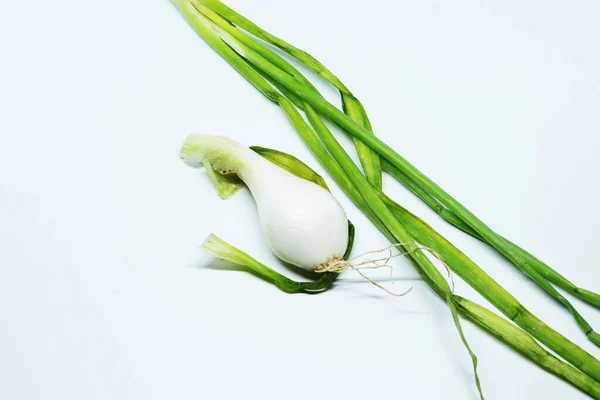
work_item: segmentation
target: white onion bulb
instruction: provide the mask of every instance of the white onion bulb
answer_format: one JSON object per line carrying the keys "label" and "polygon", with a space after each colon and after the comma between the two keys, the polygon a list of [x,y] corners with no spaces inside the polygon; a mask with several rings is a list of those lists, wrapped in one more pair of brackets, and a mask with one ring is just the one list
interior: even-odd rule
{"label": "white onion bulb", "polygon": [[327,190],[316,184],[298,177],[268,161],[248,148],[226,137],[196,134],[191,134],[186,138],[181,151],[181,157],[188,164],[199,168],[206,159],[219,173],[236,173],[249,188],[256,202],[264,236],[269,246],[276,256],[289,263],[307,270],[321,268],[342,259],[348,243],[348,221],[344,211],[338,202]]}

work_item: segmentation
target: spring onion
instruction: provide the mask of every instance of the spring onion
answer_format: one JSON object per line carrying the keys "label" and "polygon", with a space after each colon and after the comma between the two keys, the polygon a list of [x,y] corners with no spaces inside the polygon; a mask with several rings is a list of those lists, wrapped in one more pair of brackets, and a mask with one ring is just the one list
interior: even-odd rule
{"label": "spring onion", "polygon": [[[280,106],[311,150],[337,183],[391,242],[415,239],[419,234],[410,228],[417,217],[411,214],[408,223],[386,198],[382,192],[378,192],[371,179],[365,181],[359,170],[347,163],[345,151],[336,145],[320,120],[321,115],[331,119],[383,157],[384,162],[400,170],[423,195],[433,197],[463,226],[494,246],[504,248],[508,246],[457,202],[421,174],[396,153],[373,135],[367,120],[361,120],[343,103],[347,115],[329,103],[289,64],[257,41],[252,40],[232,23],[232,17],[215,6],[221,3],[216,0],[172,0],[200,36],[250,82],[270,100]],[[475,323],[500,338],[508,345],[525,354],[540,366],[562,377],[594,397],[598,398],[597,386],[600,381],[600,362],[538,319],[468,259],[456,257],[452,268],[461,272],[460,276],[479,291],[510,319],[519,325],[526,333],[515,327],[508,329],[499,317],[477,305],[453,294],[445,281],[422,253],[417,251],[409,257],[426,282],[445,299],[454,316],[457,310]],[[528,353],[535,342],[529,335],[534,336],[574,366],[575,375],[571,375],[571,367],[550,368],[551,358],[539,356],[539,352]],[[518,257],[510,258],[540,284],[544,285],[525,263],[515,261]],[[317,133],[318,138],[299,114],[296,107],[304,110]],[[445,243],[441,237],[433,236],[433,244],[441,246]],[[552,283],[547,273],[537,273]],[[261,36],[244,26],[248,32]],[[357,111],[366,115],[363,107]],[[579,371],[584,372],[582,379]],[[273,84],[281,93],[274,89]]]}
{"label": "spring onion", "polygon": [[[353,136],[355,140],[363,141],[384,158],[385,162],[404,175],[407,179],[399,179],[403,184],[416,187],[427,196],[434,198],[439,205],[433,209],[443,210],[445,217],[451,216],[458,228],[467,227],[464,231],[470,231],[497,250],[554,298],[570,311],[576,321],[589,340],[600,347],[600,334],[596,333],[590,325],[564,296],[554,288],[553,283],[567,290],[574,295],[596,306],[600,306],[600,294],[578,287],[537,258],[495,232],[447,193],[379,139],[373,136],[364,108],[353,107],[363,114],[360,119],[343,103],[345,113],[339,110],[324,99],[311,85],[307,85],[295,75],[282,74],[279,65],[269,63],[263,51],[244,51],[240,46],[233,46],[236,52],[254,66],[276,84],[310,104],[316,111],[335,122]],[[237,23],[243,28],[298,58],[323,76],[344,94],[349,91],[335,76],[311,56],[261,29],[217,0],[198,0],[199,4],[204,3],[228,18],[232,22]],[[392,173],[398,179],[398,174]],[[364,164],[365,156],[361,160]]]}

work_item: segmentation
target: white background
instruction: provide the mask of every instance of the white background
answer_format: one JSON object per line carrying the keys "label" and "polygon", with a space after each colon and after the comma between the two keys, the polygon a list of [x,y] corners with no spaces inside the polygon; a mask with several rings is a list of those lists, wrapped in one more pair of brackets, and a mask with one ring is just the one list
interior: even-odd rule
{"label": "white background", "polygon": [[[0,399],[368,399],[477,399],[469,359],[458,338],[445,305],[421,282],[405,259],[396,261],[395,283],[382,282],[397,292],[414,286],[410,295],[393,299],[349,272],[329,292],[319,295],[288,295],[245,272],[225,270],[197,248],[211,231],[270,265],[283,269],[261,238],[254,203],[245,189],[226,202],[219,199],[203,171],[189,168],[177,157],[184,135],[192,131],[230,136],[248,145],[259,145],[291,152],[322,172],[278,109],[245,82],[191,30],[167,0],[35,1],[4,1],[0,7]],[[376,133],[490,224],[583,286],[599,292],[597,187],[600,105],[598,2],[353,1],[305,0],[299,2],[230,0],[230,5],[264,27],[314,54],[341,78],[366,105]],[[414,196],[388,177],[384,185],[394,198],[431,223],[543,319],[599,358],[600,350],[588,342],[569,315],[496,253],[444,223]],[[482,383],[488,399],[579,399],[585,396],[466,322],[465,332],[479,358]],[[335,186],[333,190],[357,228],[355,254],[387,245],[385,240]],[[600,313],[579,301],[572,301],[598,330]],[[462,282],[457,282],[457,293],[484,302]],[[321,83],[322,92],[337,102],[336,92]]]}

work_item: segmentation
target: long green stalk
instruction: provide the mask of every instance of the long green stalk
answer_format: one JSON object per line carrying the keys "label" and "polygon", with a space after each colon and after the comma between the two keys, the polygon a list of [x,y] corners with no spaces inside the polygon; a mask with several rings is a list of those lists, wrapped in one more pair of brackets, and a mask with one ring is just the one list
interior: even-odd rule
{"label": "long green stalk", "polygon": [[[241,49],[233,51],[231,45],[226,45],[210,26],[203,21],[194,8],[187,1],[177,1],[178,8],[198,33],[239,72],[267,97],[271,100],[279,104],[281,101],[280,95],[257,73],[235,53]],[[567,359],[569,358],[564,354],[564,348],[569,348],[575,352],[570,361],[577,366],[592,376],[598,377],[597,361],[575,345],[570,342],[565,338],[558,335],[556,339],[558,343],[550,343],[549,346],[554,347],[555,351]],[[439,293],[440,287],[435,288],[435,283],[442,282],[437,279],[426,279]],[[552,330],[542,323],[539,328],[543,330],[546,329]],[[326,157],[322,157],[318,160],[323,163],[327,164]],[[525,324],[532,322],[524,319],[519,322]],[[338,177],[337,182],[343,182],[345,179]],[[442,277],[443,285],[448,286]],[[435,272],[432,272],[432,276],[435,276]]]}

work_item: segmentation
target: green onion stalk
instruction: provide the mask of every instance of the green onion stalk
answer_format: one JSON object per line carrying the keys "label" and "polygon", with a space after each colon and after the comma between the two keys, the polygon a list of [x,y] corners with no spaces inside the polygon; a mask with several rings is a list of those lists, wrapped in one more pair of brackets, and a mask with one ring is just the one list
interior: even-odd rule
{"label": "green onion stalk", "polygon": [[[409,258],[426,282],[448,303],[463,342],[464,338],[456,314],[457,310],[479,326],[483,328],[543,368],[564,379],[595,398],[599,398],[600,362],[579,347],[538,319],[474,263],[422,221],[386,197],[377,186],[365,178],[323,123],[320,113],[328,104],[312,86],[301,82],[306,79],[298,78],[299,73],[283,59],[264,46],[253,44],[236,30],[235,36],[227,31],[236,27],[227,23],[222,26],[217,18],[204,9],[200,3],[183,0],[174,0],[175,5],[198,34],[231,65],[269,99],[280,106],[314,155],[336,182],[352,200],[392,243],[413,243],[425,241],[425,231],[433,232],[428,246],[440,253],[449,267],[483,295],[503,313],[523,329],[519,329],[490,311],[468,300],[453,294],[446,280],[426,256],[409,244],[405,244],[403,250],[410,252]],[[535,337],[573,365],[574,368],[556,358],[539,346],[531,336]],[[313,128],[306,123],[292,102],[306,113]],[[389,154],[380,149],[371,142],[363,140],[372,148],[388,158]],[[280,93],[270,84],[269,80],[281,89],[292,101]],[[277,285],[278,277],[269,273],[269,280]],[[362,126],[342,113],[354,126]],[[469,349],[475,366],[477,359]],[[368,132],[368,136],[375,138],[369,130],[361,128]],[[253,264],[246,259],[246,264]]]}
{"label": "green onion stalk", "polygon": [[[412,191],[443,218],[460,229],[492,246],[553,297],[569,310],[582,330],[593,343],[600,346],[600,336],[561,293],[556,290],[552,284],[559,286],[579,298],[595,306],[600,308],[600,294],[578,287],[549,266],[525,250],[496,233],[446,192],[373,134],[369,120],[363,106],[340,80],[321,63],[309,54],[262,29],[218,0],[194,0],[194,5],[220,27],[230,33],[244,37],[244,45],[251,41],[255,44],[249,47],[263,58],[290,75],[279,75],[268,65],[256,60],[256,66],[285,88],[308,103],[321,115],[332,120],[350,134],[354,139],[362,166],[366,177],[376,188],[381,188],[381,165],[393,176]],[[242,32],[236,26],[277,47],[294,57],[316,72],[340,91],[342,98],[343,112],[325,100],[303,76],[296,69],[292,74],[287,66],[282,69],[281,62],[273,62],[270,55],[271,51]],[[365,145],[371,148],[371,153],[364,150]],[[383,157],[381,161],[373,152]]]}

